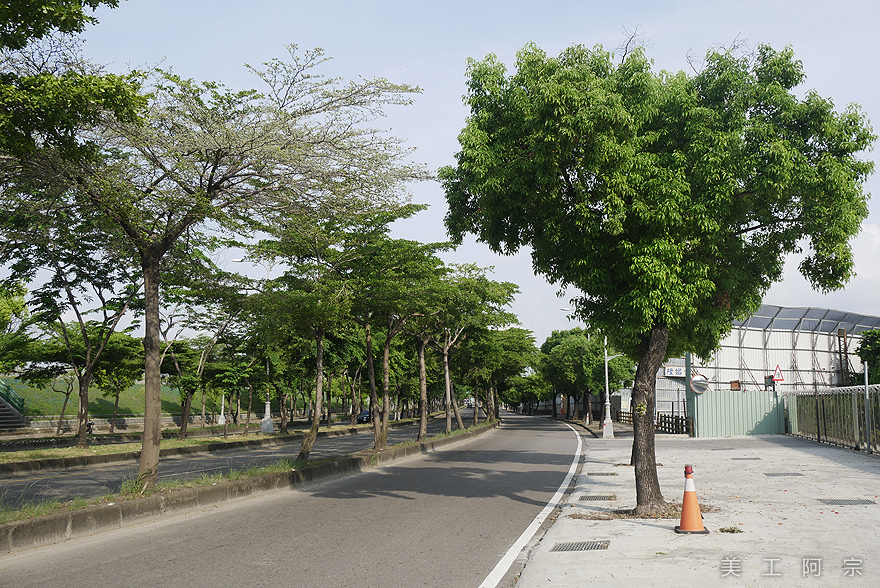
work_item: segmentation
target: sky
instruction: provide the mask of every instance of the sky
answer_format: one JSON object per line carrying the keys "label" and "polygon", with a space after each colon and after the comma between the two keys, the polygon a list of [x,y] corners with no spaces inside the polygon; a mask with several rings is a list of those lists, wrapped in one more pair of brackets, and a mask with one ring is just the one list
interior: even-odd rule
{"label": "sky", "polygon": [[[243,67],[285,57],[287,45],[296,44],[301,51],[320,47],[331,60],[320,71],[349,80],[380,77],[422,88],[411,106],[390,108],[377,124],[415,149],[413,160],[433,171],[454,163],[458,137],[469,111],[463,103],[467,58],[481,59],[493,52],[512,72],[517,51],[531,41],[553,56],[574,43],[613,51],[637,31],[657,71],[690,71],[689,57],[700,59],[711,49],[744,43],[751,47],[766,43],[777,49],[790,45],[803,63],[807,78],[799,93],[813,90],[832,100],[838,110],[855,101],[880,131],[880,91],[875,61],[880,54],[880,2],[866,0],[742,0],[644,0],[444,1],[234,0],[123,0],[117,9],[98,9],[99,24],[84,32],[86,56],[114,72],[157,65],[189,78],[222,82],[233,90],[257,87],[258,81]],[[813,290],[797,271],[798,256],[787,259],[784,280],[770,288],[763,302],[781,306],[815,306],[880,316],[880,204],[874,200],[860,234],[853,242],[857,275],[843,290],[824,295]],[[493,279],[518,283],[520,290],[512,309],[540,345],[552,331],[581,325],[566,312],[574,290],[557,297],[558,288],[533,273],[528,250],[506,257],[492,254],[486,245],[469,240],[443,258],[450,262],[471,262],[494,267]],[[393,236],[427,242],[447,240],[443,219],[447,208],[440,183],[429,181],[408,186],[414,202],[430,205],[427,211],[394,225]],[[865,185],[866,192],[880,194],[880,179],[874,174]],[[222,266],[238,253],[217,259]]]}

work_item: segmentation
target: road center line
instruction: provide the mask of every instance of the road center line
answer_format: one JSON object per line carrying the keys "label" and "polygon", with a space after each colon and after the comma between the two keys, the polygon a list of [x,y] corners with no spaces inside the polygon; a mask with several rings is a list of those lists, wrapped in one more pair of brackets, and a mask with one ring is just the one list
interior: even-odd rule
{"label": "road center line", "polygon": [[506,553],[478,588],[496,588],[503,578],[521,551],[537,532],[545,520],[556,507],[567,489],[578,467],[582,448],[582,440],[580,434],[569,423],[565,424],[575,433],[578,442],[576,451],[568,473],[557,491],[548,503]]}

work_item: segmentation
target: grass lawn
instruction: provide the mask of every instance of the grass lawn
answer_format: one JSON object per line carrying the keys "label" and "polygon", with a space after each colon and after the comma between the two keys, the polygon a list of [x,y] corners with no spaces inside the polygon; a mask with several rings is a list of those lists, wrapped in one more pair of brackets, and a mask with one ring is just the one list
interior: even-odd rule
{"label": "grass lawn", "polygon": [[[64,393],[53,390],[51,385],[41,389],[33,388],[16,379],[4,377],[0,379],[10,386],[25,402],[25,416],[32,418],[48,415],[56,416],[60,414],[64,401]],[[127,389],[120,396],[118,414],[144,414],[144,385],[140,383]],[[102,390],[92,385],[89,389],[89,414],[94,417],[113,417],[114,396],[102,396]],[[163,386],[161,392],[162,413],[180,414],[181,410],[179,394],[176,388]],[[64,414],[70,418],[75,418],[78,404],[78,389],[74,388]],[[201,409],[201,397],[193,400],[193,409],[200,413]],[[208,404],[209,411],[213,404],[209,399]]]}
{"label": "grass lawn", "polygon": [[[42,389],[33,388],[17,379],[1,376],[0,379],[12,388],[25,401],[25,416],[35,419],[49,415],[56,416],[60,414],[64,401],[64,393],[53,390],[50,385]],[[140,383],[129,388],[120,395],[118,415],[142,415],[144,411],[144,385]],[[113,414],[114,396],[103,396],[102,391],[96,386],[89,386],[89,413],[91,417],[111,418]],[[161,412],[167,414],[178,414],[182,413],[179,394],[176,388],[161,386]],[[78,404],[78,390],[75,386],[65,410],[65,418],[76,419]],[[262,414],[265,398],[264,394],[254,393],[252,413]],[[201,395],[197,394],[193,400],[191,409],[193,414],[201,414]],[[209,398],[206,406],[209,414],[219,414],[220,405]],[[338,413],[341,409],[338,399],[334,399],[334,412]],[[247,410],[247,399],[242,397],[242,412]],[[277,399],[272,400],[272,411],[278,411]]]}

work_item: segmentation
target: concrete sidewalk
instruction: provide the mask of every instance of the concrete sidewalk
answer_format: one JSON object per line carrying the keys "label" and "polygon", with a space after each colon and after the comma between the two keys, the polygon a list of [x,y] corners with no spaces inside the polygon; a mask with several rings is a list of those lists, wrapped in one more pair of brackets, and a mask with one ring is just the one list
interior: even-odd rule
{"label": "concrete sidewalk", "polygon": [[[532,549],[516,586],[525,588],[555,586],[625,587],[640,586],[686,587],[793,586],[879,586],[880,578],[880,457],[785,436],[736,437],[704,439],[658,434],[656,440],[659,477],[665,500],[681,503],[684,489],[684,466],[691,463],[700,506],[713,508],[703,516],[708,535],[678,535],[673,530],[680,520],[594,519],[590,517],[635,506],[634,470],[628,465],[632,441],[628,428],[620,427],[615,439],[602,439],[585,432],[584,463],[555,523]],[[737,528],[741,533],[720,532],[724,528]],[[563,547],[575,547],[574,551],[557,551]],[[869,501],[864,504],[845,504],[850,501]],[[614,500],[592,500],[612,495]]]}

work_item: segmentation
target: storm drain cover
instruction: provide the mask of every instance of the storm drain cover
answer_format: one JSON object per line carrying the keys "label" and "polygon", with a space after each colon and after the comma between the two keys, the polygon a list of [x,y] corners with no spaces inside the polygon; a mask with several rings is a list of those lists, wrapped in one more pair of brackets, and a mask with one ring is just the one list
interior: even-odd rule
{"label": "storm drain cover", "polygon": [[803,474],[799,473],[784,473],[786,472],[778,473],[766,473],[765,471],[764,476],[775,477],[797,476],[803,476]]}
{"label": "storm drain cover", "polygon": [[760,460],[763,458],[757,457],[734,457],[736,458],[731,458],[731,460]]}
{"label": "storm drain cover", "polygon": [[842,499],[838,500],[832,499],[818,499],[823,503],[829,505],[837,505],[841,506],[850,505],[871,505],[876,504],[873,500],[855,499]]}
{"label": "storm drain cover", "polygon": [[584,495],[579,498],[580,501],[613,501],[616,497],[613,495]]}
{"label": "storm drain cover", "polygon": [[589,472],[585,475],[592,476],[616,476],[619,475],[615,472]]}
{"label": "storm drain cover", "polygon": [[602,540],[600,541],[568,542],[569,543],[557,543],[549,550],[553,552],[560,551],[578,551],[601,550],[607,550],[610,544],[610,540]]}

